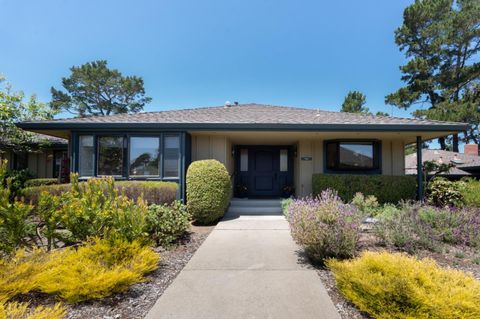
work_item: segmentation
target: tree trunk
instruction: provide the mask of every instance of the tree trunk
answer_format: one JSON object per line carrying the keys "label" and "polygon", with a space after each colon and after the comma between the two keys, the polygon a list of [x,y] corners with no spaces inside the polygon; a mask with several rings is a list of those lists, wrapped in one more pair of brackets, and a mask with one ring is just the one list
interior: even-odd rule
{"label": "tree trunk", "polygon": [[451,151],[456,152],[458,153],[459,151],[459,141],[458,134],[454,134],[453,137],[452,144],[453,150]]}
{"label": "tree trunk", "polygon": [[446,145],[445,138],[443,137],[439,138],[438,137],[438,142],[440,145],[441,150],[446,150]]}

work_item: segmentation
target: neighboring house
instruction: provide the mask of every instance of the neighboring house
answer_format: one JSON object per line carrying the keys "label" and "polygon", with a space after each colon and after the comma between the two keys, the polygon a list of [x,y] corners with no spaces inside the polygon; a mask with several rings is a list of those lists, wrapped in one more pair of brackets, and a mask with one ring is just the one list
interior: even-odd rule
{"label": "neighboring house", "polygon": [[176,181],[181,185],[180,197],[184,198],[186,169],[191,161],[205,159],[216,159],[223,163],[232,176],[236,186],[245,185],[249,197],[279,197],[284,186],[294,186],[297,196],[309,195],[312,191],[311,180],[314,173],[337,174],[368,174],[405,175],[405,145],[417,141],[427,140],[463,131],[467,128],[467,124],[414,119],[409,119],[323,111],[311,109],[254,104],[235,105],[97,117],[77,118],[19,123],[19,127],[32,131],[68,139],[70,144],[71,169],[84,177],[110,175],[120,179],[143,179]]}
{"label": "neighboring house", "polygon": [[30,145],[29,144],[30,151],[17,151],[6,143],[0,145],[0,159],[7,159],[9,164],[9,169],[14,170],[18,170],[27,169],[33,173],[37,178],[59,178],[65,171],[65,166],[69,166],[68,161],[68,140],[61,138],[40,134],[35,134]]}
{"label": "neighboring house", "polygon": [[[465,153],[460,153],[442,150],[424,149],[422,151],[422,158],[423,162],[428,161],[434,161],[440,164],[443,163],[447,164],[451,163],[456,166],[452,168],[447,172],[439,174],[449,178],[456,179],[468,176],[478,178],[480,178],[480,158],[478,150],[478,145],[471,144],[469,145],[465,145]],[[405,159],[406,174],[417,174],[417,154],[409,154]]]}

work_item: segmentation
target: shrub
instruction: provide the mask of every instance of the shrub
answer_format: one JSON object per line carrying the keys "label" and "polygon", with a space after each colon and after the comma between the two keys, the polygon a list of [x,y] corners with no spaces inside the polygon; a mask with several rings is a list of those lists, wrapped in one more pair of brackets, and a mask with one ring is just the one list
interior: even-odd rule
{"label": "shrub", "polygon": [[355,206],[366,216],[376,216],[381,208],[378,202],[376,197],[372,195],[370,195],[366,197],[361,193],[356,193],[351,203]]}
{"label": "shrub", "polygon": [[61,319],[65,317],[66,313],[66,308],[60,304],[57,304],[51,307],[38,306],[33,309],[30,308],[28,303],[22,303],[14,302],[4,303],[0,302],[0,318],[17,319]]}
{"label": "shrub", "polygon": [[190,215],[187,210],[185,205],[178,201],[176,201],[169,205],[166,204],[162,205],[152,205],[148,207],[147,222],[147,231],[157,243],[164,246],[168,246],[178,238],[186,231],[187,231],[190,225]]}
{"label": "shrub", "polygon": [[389,213],[379,215],[379,220],[374,227],[375,234],[385,243],[409,252],[413,252],[418,249],[438,250],[441,244],[445,243],[465,245],[473,247],[480,247],[480,212],[475,209],[466,209],[440,208],[429,206],[424,206],[418,203],[403,203],[399,209],[393,210]]}
{"label": "shrub", "polygon": [[402,200],[411,200],[416,198],[416,181],[415,176],[397,176],[375,175],[337,175],[313,174],[312,181],[313,195],[316,196],[326,189],[335,189],[340,197],[346,202],[350,202],[356,193],[361,192],[367,196],[374,195],[380,204],[389,203],[397,203]]}
{"label": "shrub", "polygon": [[374,318],[389,319],[427,319],[435,318],[439,319],[450,318],[467,319],[480,318],[480,282],[470,275],[457,270],[440,268],[433,260],[427,259],[420,260],[400,254],[392,254],[385,252],[365,252],[357,259],[345,261],[329,260],[326,265],[333,271],[339,290],[362,311],[366,312]]}
{"label": "shrub", "polygon": [[103,298],[117,292],[125,291],[131,284],[144,281],[143,275],[154,270],[158,267],[159,256],[149,248],[141,245],[138,241],[130,242],[116,240],[112,242],[98,239],[76,249],[71,247],[59,251],[51,252],[45,265],[45,269],[37,276],[39,289],[43,292],[50,294],[56,294],[70,302],[78,302],[86,300]]}
{"label": "shrub", "polygon": [[467,179],[462,179],[463,183],[464,183],[462,188],[460,188],[460,191],[464,201],[465,205],[469,206],[478,207],[480,208],[480,181],[470,178],[465,178]]}
{"label": "shrub", "polygon": [[355,254],[358,244],[360,232],[361,220],[361,214],[355,206],[343,203],[334,191],[326,190],[319,196],[315,198],[297,199],[290,204],[288,212],[288,220],[290,224],[291,232],[294,239],[297,243],[304,247],[306,253],[313,262],[317,263],[322,263],[324,259],[329,257],[346,258],[351,257]]}
{"label": "shrub", "polygon": [[287,199],[282,199],[281,203],[282,211],[284,215],[284,216],[288,218],[288,210],[290,205],[293,201],[293,198],[285,198]]}
{"label": "shrub", "polygon": [[[176,200],[176,196],[178,184],[173,182],[153,181],[116,181],[114,184],[115,188],[118,189],[119,193],[135,201],[140,197],[150,204],[169,204]],[[71,184],[58,184],[56,185],[45,185],[32,187],[28,187],[22,190],[21,194],[25,199],[26,202],[30,202],[35,205],[38,201],[39,194],[44,191],[57,196],[71,190],[72,186]]]}
{"label": "shrub", "polygon": [[460,181],[450,181],[446,179],[437,177],[427,185],[429,186],[426,191],[426,198],[428,203],[440,207],[451,206],[455,206],[457,207],[462,206],[464,201],[462,193],[462,189],[464,188],[464,183]]}
{"label": "shrub", "polygon": [[47,239],[47,249],[50,250],[55,247],[55,238],[64,239],[57,230],[61,225],[62,216],[57,212],[60,208],[61,204],[61,199],[59,196],[55,196],[51,195],[47,192],[42,192],[39,197],[38,203],[35,209],[35,214],[39,221],[37,226],[37,230],[41,233],[41,235]]}
{"label": "shrub", "polygon": [[26,182],[30,179],[34,178],[36,176],[32,172],[27,169],[19,170],[7,170],[7,161],[5,160],[2,165],[3,166],[0,181],[1,179],[2,186],[8,188],[10,192],[10,201],[12,201],[21,194],[21,190],[25,187]]}
{"label": "shrub", "polygon": [[187,206],[188,210],[196,221],[201,224],[209,224],[214,222],[223,216],[228,206],[231,192],[231,184],[230,177],[224,165],[216,160],[203,160],[194,162],[188,168],[186,179],[187,187]]}
{"label": "shrub", "polygon": [[30,187],[34,187],[46,185],[52,185],[59,184],[59,180],[56,178],[36,178],[28,180],[24,183],[25,188]]}

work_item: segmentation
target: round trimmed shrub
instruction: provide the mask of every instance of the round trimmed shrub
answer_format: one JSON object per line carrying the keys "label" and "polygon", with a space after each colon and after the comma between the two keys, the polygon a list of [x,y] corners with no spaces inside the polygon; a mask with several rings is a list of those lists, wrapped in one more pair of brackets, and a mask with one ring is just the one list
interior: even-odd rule
{"label": "round trimmed shrub", "polygon": [[223,217],[229,203],[231,191],[231,183],[229,174],[224,165],[216,160],[202,160],[193,162],[189,167],[186,175],[187,195],[187,209],[195,221],[200,224],[210,224]]}

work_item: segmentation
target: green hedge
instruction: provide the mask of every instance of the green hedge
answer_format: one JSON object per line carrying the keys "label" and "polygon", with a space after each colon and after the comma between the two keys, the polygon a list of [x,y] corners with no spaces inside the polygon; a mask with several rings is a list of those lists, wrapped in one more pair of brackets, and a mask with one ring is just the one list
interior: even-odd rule
{"label": "green hedge", "polygon": [[52,185],[59,184],[59,180],[56,178],[36,178],[28,180],[25,183],[25,187],[33,187],[47,185]]}
{"label": "green hedge", "polygon": [[189,212],[198,223],[203,224],[209,224],[215,222],[223,216],[228,206],[231,193],[231,183],[229,174],[224,165],[218,161],[214,160],[204,160],[194,162],[189,166],[186,177],[187,189],[187,207]]}
{"label": "green hedge", "polygon": [[375,175],[334,175],[314,174],[312,178],[312,188],[314,197],[324,190],[329,188],[337,191],[339,196],[345,201],[351,201],[356,193],[360,192],[366,195],[373,195],[377,197],[379,203],[397,203],[401,200],[414,200],[416,197],[416,176],[397,176]]}
{"label": "green hedge", "polygon": [[[175,201],[176,199],[178,184],[173,182],[153,181],[117,181],[114,186],[131,199],[136,200],[142,195],[145,200],[150,204],[169,204]],[[47,185],[28,187],[22,190],[21,194],[27,202],[37,203],[38,197],[42,191],[46,191],[51,194],[55,195],[59,195],[70,190],[72,186],[69,184],[59,184],[55,185]]]}

